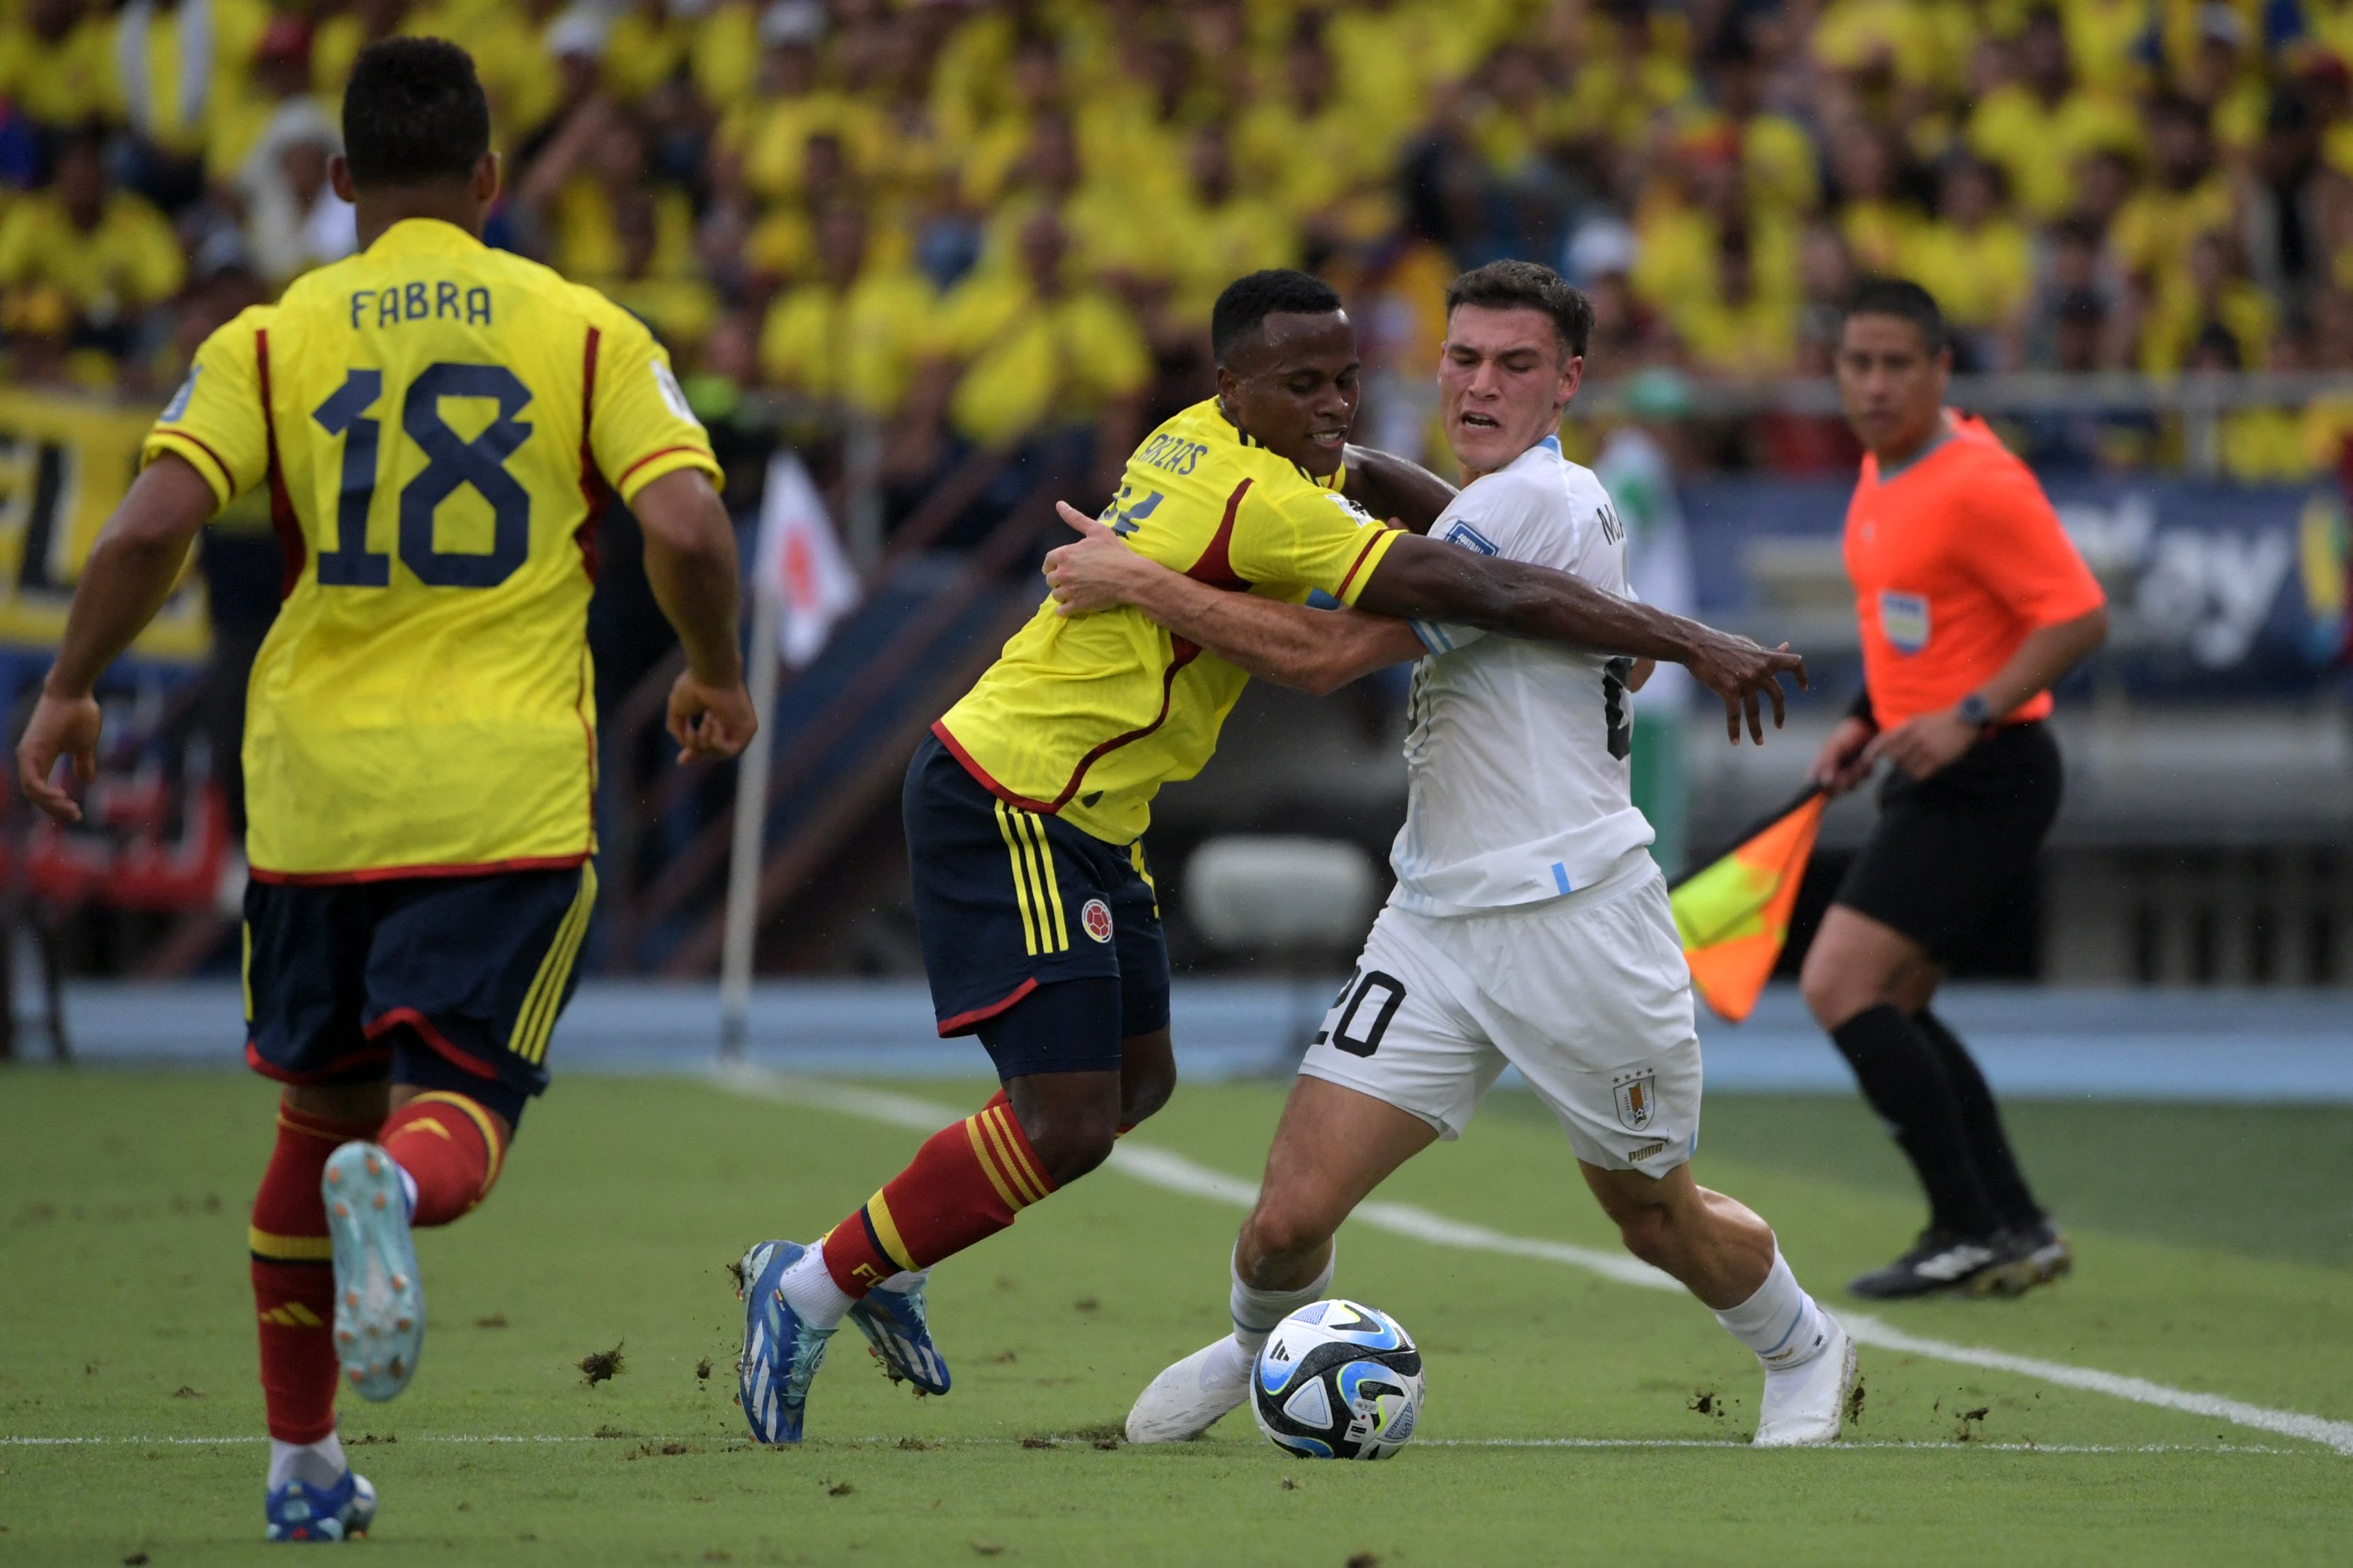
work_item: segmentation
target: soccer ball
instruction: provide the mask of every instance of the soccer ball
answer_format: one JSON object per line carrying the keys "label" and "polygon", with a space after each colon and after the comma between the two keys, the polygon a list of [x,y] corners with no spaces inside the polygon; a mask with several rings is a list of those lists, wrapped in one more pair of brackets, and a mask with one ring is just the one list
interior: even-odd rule
{"label": "soccer ball", "polygon": [[1346,1300],[1328,1300],[1303,1308],[1278,1324],[1255,1360],[1252,1381],[1252,1409],[1261,1429],[1278,1446],[1306,1458],[1386,1458],[1410,1439],[1419,1418],[1423,1394],[1422,1361],[1419,1350],[1400,1323],[1375,1309]]}

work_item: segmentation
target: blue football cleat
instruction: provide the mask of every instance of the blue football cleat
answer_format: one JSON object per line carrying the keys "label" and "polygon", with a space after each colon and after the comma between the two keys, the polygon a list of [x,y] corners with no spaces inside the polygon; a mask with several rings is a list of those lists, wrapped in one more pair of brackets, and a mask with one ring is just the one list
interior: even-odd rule
{"label": "blue football cleat", "polygon": [[374,1402],[392,1399],[406,1387],[418,1363],[425,1329],[425,1310],[406,1200],[397,1168],[388,1153],[370,1142],[343,1144],[329,1159],[321,1183],[331,1232],[335,1284],[333,1339],[337,1357],[353,1389]]}
{"label": "blue football cleat", "polygon": [[322,1489],[297,1480],[269,1490],[266,1498],[269,1542],[339,1542],[364,1536],[375,1518],[377,1504],[375,1489],[364,1478],[347,1470],[333,1487]]}
{"label": "blue football cleat", "polygon": [[812,1329],[787,1303],[779,1286],[784,1271],[807,1251],[801,1244],[780,1240],[761,1243],[746,1253],[740,1265],[739,1297],[746,1305],[745,1331],[739,1367],[739,1403],[755,1442],[791,1443],[801,1440],[807,1387],[822,1363],[833,1329]]}
{"label": "blue football cleat", "polygon": [[923,1285],[921,1281],[903,1292],[878,1287],[852,1306],[848,1316],[865,1335],[892,1382],[909,1382],[923,1394],[944,1396],[951,1387],[950,1373],[929,1331]]}

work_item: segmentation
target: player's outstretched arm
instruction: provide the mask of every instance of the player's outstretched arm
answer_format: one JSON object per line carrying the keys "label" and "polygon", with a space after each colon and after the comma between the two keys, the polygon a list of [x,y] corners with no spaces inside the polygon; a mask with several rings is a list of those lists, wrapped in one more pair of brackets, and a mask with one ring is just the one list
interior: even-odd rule
{"label": "player's outstretched arm", "polygon": [[1398,539],[1377,563],[1356,601],[1360,608],[1403,618],[1462,624],[1595,652],[1680,663],[1725,702],[1729,737],[1738,742],[1744,717],[1750,736],[1762,743],[1760,696],[1770,704],[1777,729],[1784,722],[1785,695],[1778,676],[1789,672],[1802,688],[1807,681],[1804,660],[1785,647],[1767,650],[1751,640],[1601,591],[1572,574],[1413,537]]}
{"label": "player's outstretched arm", "polygon": [[150,622],[169,595],[195,536],[216,509],[212,487],[188,461],[166,451],[141,472],[94,544],[76,589],[60,648],[16,751],[20,786],[32,804],[58,821],[79,821],[82,812],[70,793],[52,777],[59,758],[71,757],[76,779],[85,784],[94,777],[101,713],[91,693],[96,680]]}
{"label": "player's outstretched arm", "polygon": [[1413,461],[1379,449],[1349,445],[1345,453],[1345,483],[1342,493],[1374,517],[1389,519],[1415,533],[1424,533],[1459,493],[1454,486]]}
{"label": "player's outstretched arm", "polygon": [[646,573],[659,605],[681,638],[688,666],[673,685],[669,702],[668,730],[681,747],[679,762],[738,755],[757,731],[758,721],[744,685],[737,625],[740,584],[733,531],[725,510],[706,475],[697,469],[678,469],[648,483],[629,503],[644,531]]}
{"label": "player's outstretched arm", "polygon": [[1404,621],[1350,609],[1321,611],[1219,589],[1170,570],[1129,549],[1109,528],[1062,502],[1057,510],[1082,539],[1049,553],[1045,571],[1060,614],[1083,615],[1125,604],[1254,677],[1322,696],[1375,669],[1419,657],[1425,651],[1418,636]]}

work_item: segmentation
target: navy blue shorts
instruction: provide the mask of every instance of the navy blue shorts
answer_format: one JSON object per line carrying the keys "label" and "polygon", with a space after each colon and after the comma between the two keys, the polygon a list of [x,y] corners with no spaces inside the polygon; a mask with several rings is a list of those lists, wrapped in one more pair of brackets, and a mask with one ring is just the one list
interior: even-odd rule
{"label": "navy blue shorts", "polygon": [[576,984],[576,960],[589,923],[596,887],[592,865],[578,868],[321,885],[250,881],[245,898],[245,981],[248,1065],[266,1077],[297,1085],[342,1084],[385,1079],[468,1094],[515,1123],[524,1103],[548,1084],[545,1056],[553,1026]]}
{"label": "navy blue shorts", "polygon": [[[919,746],[906,772],[902,805],[915,912],[941,1037],[981,1032],[1005,1077],[1028,1072],[1110,1070],[1119,1067],[1121,1041],[1162,1028],[1168,1021],[1169,967],[1156,898],[1140,841],[1121,847],[1103,842],[1055,817],[1009,806],[984,789],[934,735]],[[1100,1026],[1073,1031],[1071,1009],[1024,1008],[1018,1015],[1056,1021],[1053,1039],[1025,1040],[1012,1027],[982,1029],[1039,988],[1070,980],[1103,978],[1120,983],[1115,1029],[1104,1007]]]}

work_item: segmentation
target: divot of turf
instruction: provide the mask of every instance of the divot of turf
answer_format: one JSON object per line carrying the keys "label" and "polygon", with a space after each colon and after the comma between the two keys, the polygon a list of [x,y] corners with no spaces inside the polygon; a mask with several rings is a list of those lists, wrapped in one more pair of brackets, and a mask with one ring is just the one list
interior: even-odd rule
{"label": "divot of turf", "polygon": [[619,1374],[625,1368],[622,1346],[617,1343],[611,1351],[592,1352],[582,1357],[575,1364],[583,1374],[585,1386],[593,1387]]}

